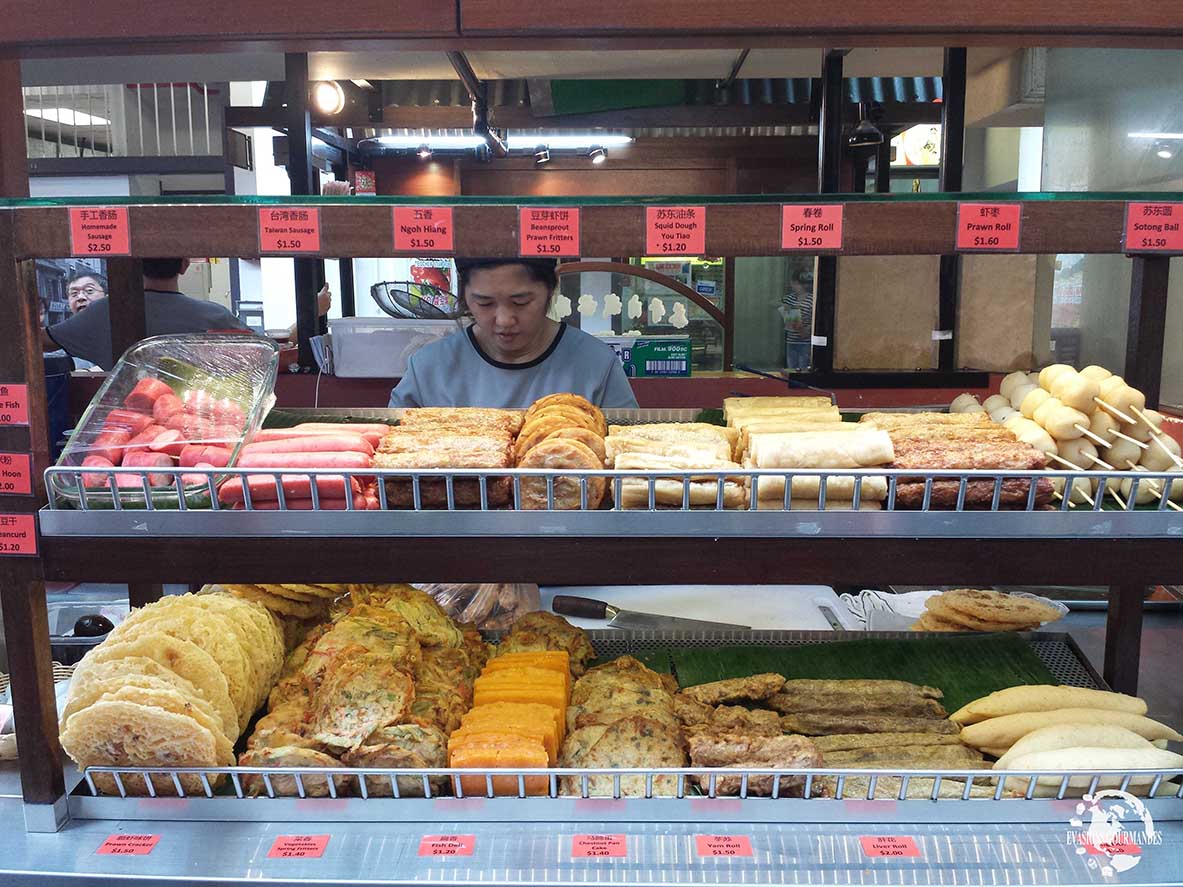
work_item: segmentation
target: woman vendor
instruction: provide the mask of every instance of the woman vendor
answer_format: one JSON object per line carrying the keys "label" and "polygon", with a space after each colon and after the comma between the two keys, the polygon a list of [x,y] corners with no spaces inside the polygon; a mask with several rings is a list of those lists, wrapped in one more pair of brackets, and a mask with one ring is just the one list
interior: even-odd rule
{"label": "woman vendor", "polygon": [[611,347],[579,329],[547,317],[557,286],[557,260],[517,258],[456,258],[462,311],[473,321],[451,336],[423,347],[412,355],[405,374],[391,395],[389,407],[455,407],[524,408],[545,395],[561,392],[578,393],[600,408],[637,408],[637,402],[618,356]]}

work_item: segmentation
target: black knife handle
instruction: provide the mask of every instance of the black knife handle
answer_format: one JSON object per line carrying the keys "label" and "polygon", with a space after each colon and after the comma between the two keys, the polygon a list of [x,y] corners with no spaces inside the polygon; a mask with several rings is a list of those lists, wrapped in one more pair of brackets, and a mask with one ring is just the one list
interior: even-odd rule
{"label": "black knife handle", "polygon": [[552,600],[552,608],[555,613],[578,618],[597,619],[607,619],[607,610],[609,605],[605,602],[579,596],[557,595]]}

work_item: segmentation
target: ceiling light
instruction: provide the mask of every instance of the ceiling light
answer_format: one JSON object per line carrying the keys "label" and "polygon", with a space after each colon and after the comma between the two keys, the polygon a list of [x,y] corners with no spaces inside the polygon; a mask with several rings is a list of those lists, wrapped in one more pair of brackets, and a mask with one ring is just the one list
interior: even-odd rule
{"label": "ceiling light", "polygon": [[26,116],[37,118],[67,126],[106,126],[112,122],[108,119],[65,108],[46,108],[44,109],[29,109],[25,111]]}
{"label": "ceiling light", "polygon": [[337,81],[318,81],[312,85],[312,102],[318,111],[325,114],[338,114],[343,110],[345,103],[345,97],[343,89]]}
{"label": "ceiling light", "polygon": [[[471,135],[453,135],[451,136],[430,136],[428,143],[434,151],[472,149],[485,145],[485,140],[479,136]],[[398,135],[381,136],[374,140],[384,147],[396,149],[416,150],[424,144],[424,136],[421,134],[404,136]]]}
{"label": "ceiling light", "polygon": [[1127,137],[1133,139],[1177,140],[1183,140],[1183,132],[1128,132]]}
{"label": "ceiling light", "polygon": [[1169,161],[1174,155],[1175,151],[1170,144],[1164,141],[1159,141],[1154,145],[1156,157]]}
{"label": "ceiling light", "polygon": [[597,145],[592,148],[589,153],[589,156],[593,164],[601,164],[605,162],[607,158],[607,152],[603,147]]}
{"label": "ceiling light", "polygon": [[551,161],[550,152],[548,146],[544,145],[540,145],[535,148],[534,156],[536,164],[541,165]]}
{"label": "ceiling light", "polygon": [[420,158],[425,160],[430,158],[433,154],[433,150],[431,146],[425,143],[419,146],[417,153]]}

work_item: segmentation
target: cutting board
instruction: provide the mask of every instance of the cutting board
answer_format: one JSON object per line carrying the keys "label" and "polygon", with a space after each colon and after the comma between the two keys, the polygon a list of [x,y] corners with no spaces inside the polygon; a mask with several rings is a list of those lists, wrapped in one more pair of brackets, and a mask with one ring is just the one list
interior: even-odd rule
{"label": "cutting board", "polygon": [[[551,602],[556,594],[576,595],[604,601],[618,608],[654,614],[748,625],[755,629],[808,630],[835,630],[826,612],[831,613],[842,629],[853,629],[854,625],[834,590],[827,586],[755,585],[669,585],[665,586],[553,586],[540,588],[543,609],[551,610]],[[606,628],[607,621],[567,617],[571,623],[583,628]]]}

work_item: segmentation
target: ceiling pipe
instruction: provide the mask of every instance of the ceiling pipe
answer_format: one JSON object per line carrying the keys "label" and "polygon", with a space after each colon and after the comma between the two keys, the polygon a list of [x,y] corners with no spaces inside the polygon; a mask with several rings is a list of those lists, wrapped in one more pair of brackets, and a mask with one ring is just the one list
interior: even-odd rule
{"label": "ceiling pipe", "polygon": [[491,156],[500,158],[508,156],[508,148],[503,138],[489,126],[489,110],[487,96],[487,84],[477,77],[464,53],[460,51],[448,51],[446,55],[466,89],[472,102],[473,122],[472,129],[474,133],[485,141]]}

